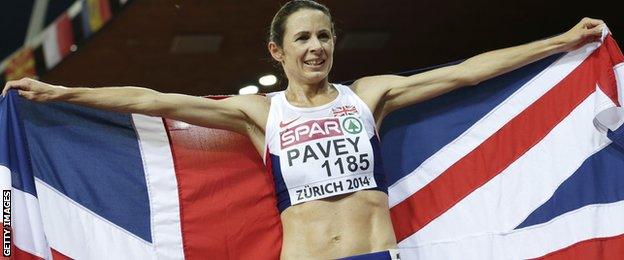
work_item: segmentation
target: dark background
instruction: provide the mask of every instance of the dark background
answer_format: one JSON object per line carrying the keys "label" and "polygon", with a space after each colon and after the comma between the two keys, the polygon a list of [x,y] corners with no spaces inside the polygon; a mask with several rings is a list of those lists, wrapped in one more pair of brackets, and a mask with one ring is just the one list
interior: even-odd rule
{"label": "dark background", "polygon": [[[175,92],[199,95],[237,93],[238,89],[248,84],[257,84],[258,77],[268,73],[277,73],[266,49],[266,37],[271,19],[284,1],[254,0],[236,1],[182,0],[135,0],[129,2],[119,15],[78,50],[42,77],[44,81],[69,86],[135,85],[148,87],[167,92]],[[338,44],[330,80],[336,83],[368,75],[393,73],[437,65],[462,59],[490,50],[521,44],[565,32],[585,16],[604,19],[621,46],[624,38],[624,26],[621,15],[617,15],[616,1],[591,1],[587,2],[522,0],[496,1],[421,0],[417,1],[398,0],[386,1],[352,0],[327,0],[322,2],[331,9],[338,31]],[[22,45],[34,0],[11,0],[0,3],[2,14],[0,56],[4,58]],[[172,53],[176,37],[205,36],[219,39],[215,50],[190,53]],[[46,21],[51,22],[74,1],[68,0],[50,0]],[[261,88],[261,92],[270,92],[286,87],[283,81],[280,86]],[[372,35],[372,38],[357,39],[363,35]]]}

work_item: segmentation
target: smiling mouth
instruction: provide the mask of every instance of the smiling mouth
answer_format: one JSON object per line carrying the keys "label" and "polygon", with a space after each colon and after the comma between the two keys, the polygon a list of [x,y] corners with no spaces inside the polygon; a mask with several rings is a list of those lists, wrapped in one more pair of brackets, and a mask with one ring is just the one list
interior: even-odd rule
{"label": "smiling mouth", "polygon": [[306,61],[303,63],[309,66],[316,67],[318,67],[324,64],[325,60],[324,59],[320,59],[318,60],[312,60]]}

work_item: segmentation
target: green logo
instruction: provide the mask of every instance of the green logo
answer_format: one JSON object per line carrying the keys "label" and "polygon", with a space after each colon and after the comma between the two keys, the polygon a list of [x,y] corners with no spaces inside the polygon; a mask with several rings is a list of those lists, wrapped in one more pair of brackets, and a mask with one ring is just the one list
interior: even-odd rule
{"label": "green logo", "polygon": [[357,134],[361,132],[362,130],[362,123],[357,118],[353,117],[348,117],[343,121],[342,125],[344,130],[345,129],[348,133],[353,134]]}

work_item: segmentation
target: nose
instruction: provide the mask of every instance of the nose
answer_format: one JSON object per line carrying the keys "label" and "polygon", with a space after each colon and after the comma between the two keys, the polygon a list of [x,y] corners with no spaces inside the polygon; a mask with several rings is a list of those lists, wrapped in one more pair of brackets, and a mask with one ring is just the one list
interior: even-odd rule
{"label": "nose", "polygon": [[316,53],[322,53],[323,50],[321,41],[316,37],[312,37],[314,38],[310,41],[310,46],[309,48],[311,52]]}

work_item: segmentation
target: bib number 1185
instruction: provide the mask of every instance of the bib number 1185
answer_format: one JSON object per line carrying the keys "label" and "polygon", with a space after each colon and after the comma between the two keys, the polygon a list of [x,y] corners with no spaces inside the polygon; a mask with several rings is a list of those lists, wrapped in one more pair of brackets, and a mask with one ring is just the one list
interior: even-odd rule
{"label": "bib number 1185", "polygon": [[[370,162],[368,158],[368,153],[363,154],[359,154],[359,159],[356,155],[351,155],[344,158],[344,162],[342,157],[339,158],[332,164],[338,167],[340,174],[344,174],[346,170],[350,172],[356,172],[359,168],[362,172],[370,168]],[[325,168],[327,173],[328,177],[332,177],[332,173],[331,166],[329,160],[327,160],[322,164],[322,168]]]}

